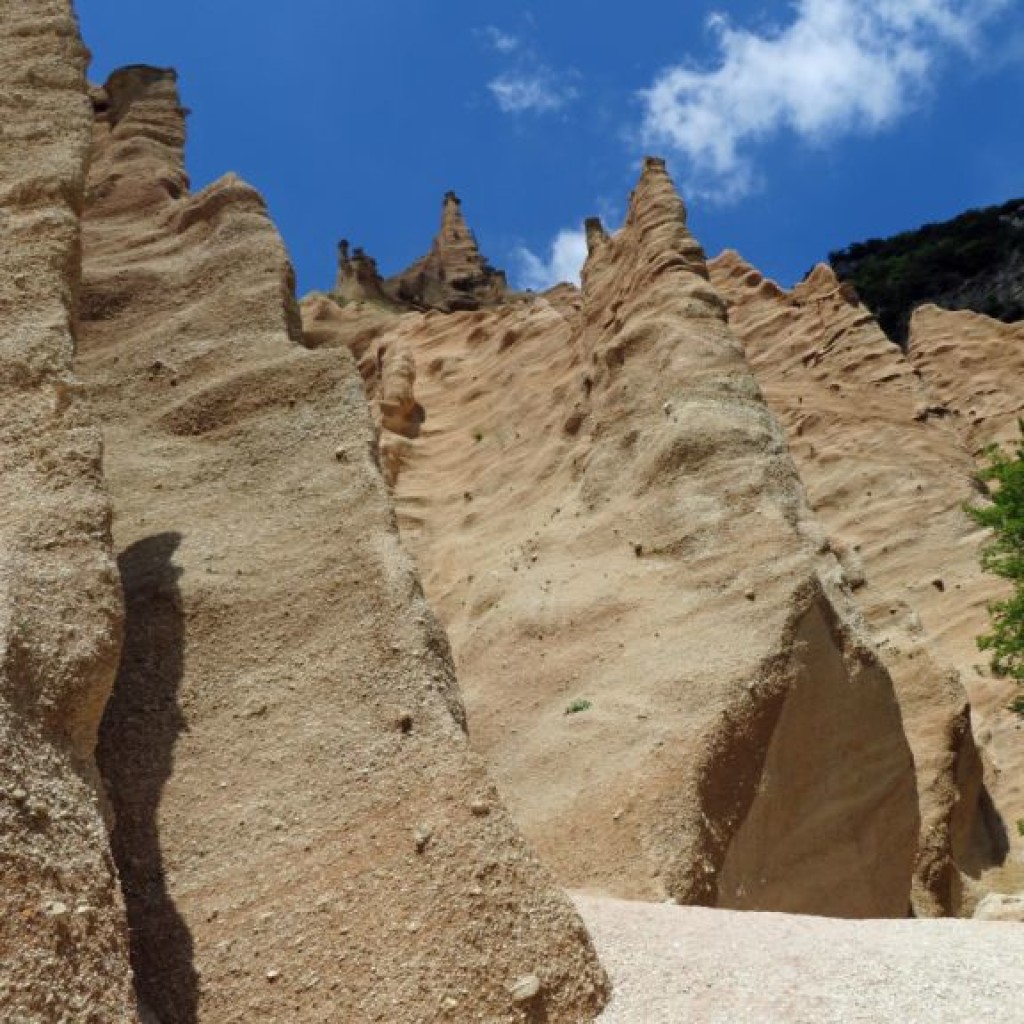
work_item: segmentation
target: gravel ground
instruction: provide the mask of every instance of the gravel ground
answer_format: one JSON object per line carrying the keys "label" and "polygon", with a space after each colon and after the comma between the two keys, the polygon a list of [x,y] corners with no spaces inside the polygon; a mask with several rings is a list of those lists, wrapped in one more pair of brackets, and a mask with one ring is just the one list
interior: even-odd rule
{"label": "gravel ground", "polygon": [[876,1024],[1024,1024],[1024,925],[960,920],[846,921],[788,915],[741,913],[607,899],[573,894],[613,982],[616,994],[598,1024],[832,1024]]}

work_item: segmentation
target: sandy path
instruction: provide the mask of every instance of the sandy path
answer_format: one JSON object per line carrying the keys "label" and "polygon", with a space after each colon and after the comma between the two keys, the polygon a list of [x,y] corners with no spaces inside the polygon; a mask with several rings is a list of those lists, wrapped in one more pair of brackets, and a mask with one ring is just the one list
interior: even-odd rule
{"label": "sandy path", "polygon": [[906,1024],[1021,1024],[1024,1020],[1024,925],[961,920],[847,921],[774,914],[751,914],[606,899],[573,894],[616,988],[612,1002],[599,1019],[600,1024],[803,1024],[879,1022]]}

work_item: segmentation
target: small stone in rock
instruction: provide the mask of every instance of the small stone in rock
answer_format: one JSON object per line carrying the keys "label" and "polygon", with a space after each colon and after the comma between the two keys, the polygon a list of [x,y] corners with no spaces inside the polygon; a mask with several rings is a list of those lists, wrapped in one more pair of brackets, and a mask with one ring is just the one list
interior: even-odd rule
{"label": "small stone in rock", "polygon": [[428,826],[421,825],[416,828],[414,835],[416,849],[418,853],[424,852],[432,837],[432,831]]}
{"label": "small stone in rock", "polygon": [[519,978],[514,984],[511,989],[511,994],[513,1002],[519,1004],[525,1003],[530,1001],[537,997],[541,989],[541,982],[538,976],[531,974]]}

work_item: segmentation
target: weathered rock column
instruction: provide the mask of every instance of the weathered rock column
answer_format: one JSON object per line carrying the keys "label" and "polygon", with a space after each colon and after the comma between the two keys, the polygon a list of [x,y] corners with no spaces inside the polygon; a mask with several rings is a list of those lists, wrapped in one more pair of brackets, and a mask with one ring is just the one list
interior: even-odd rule
{"label": "weathered rock column", "polygon": [[4,108],[0,154],[0,501],[0,1020],[22,1024],[116,1024],[135,1020],[125,916],[100,807],[93,756],[98,725],[116,670],[122,620],[120,590],[110,542],[110,509],[101,477],[101,439],[84,411],[80,385],[73,373],[79,269],[79,218],[88,159],[91,117],[84,76],[86,56],[69,3],[64,0],[0,0],[0,100]]}

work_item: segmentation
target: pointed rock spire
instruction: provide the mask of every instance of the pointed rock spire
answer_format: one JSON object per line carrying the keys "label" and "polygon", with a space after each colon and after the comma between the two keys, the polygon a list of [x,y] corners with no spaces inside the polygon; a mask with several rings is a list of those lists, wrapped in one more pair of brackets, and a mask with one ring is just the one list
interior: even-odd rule
{"label": "pointed rock spire", "polygon": [[448,311],[471,310],[500,302],[505,296],[507,285],[504,273],[491,267],[481,253],[476,240],[465,219],[459,197],[449,190],[444,196],[440,229],[428,254],[386,283],[386,290],[397,299],[418,306]]}
{"label": "pointed rock spire", "polygon": [[187,112],[180,102],[176,72],[172,69],[137,64],[115,70],[103,85],[90,89],[95,121],[96,144],[90,171],[90,203],[111,214],[116,211],[136,213],[143,208],[155,214],[162,213],[189,191],[189,182],[184,163],[184,150]]}
{"label": "pointed rock spire", "polygon": [[588,257],[582,275],[584,293],[606,294],[613,289],[606,279],[608,274],[614,279],[624,274],[632,281],[636,290],[655,281],[678,280],[700,297],[700,301],[711,308],[712,314],[724,316],[724,307],[719,297],[706,284],[708,274],[704,250],[688,229],[686,209],[662,158],[648,156],[645,160],[637,186],[631,195],[625,225],[613,237],[602,239],[599,223],[587,222]]}
{"label": "pointed rock spire", "polygon": [[587,218],[585,222],[585,233],[588,255],[593,254],[609,237],[600,217],[593,216]]}

